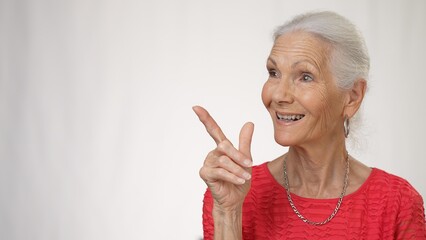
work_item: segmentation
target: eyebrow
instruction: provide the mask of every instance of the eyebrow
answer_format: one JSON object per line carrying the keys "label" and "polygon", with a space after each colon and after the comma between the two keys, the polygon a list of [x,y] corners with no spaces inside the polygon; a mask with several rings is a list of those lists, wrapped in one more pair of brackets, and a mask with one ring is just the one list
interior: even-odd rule
{"label": "eyebrow", "polygon": [[299,61],[298,61],[292,64],[292,66],[291,66],[293,69],[298,65],[305,62],[311,65],[312,65],[316,68],[318,68],[318,66],[314,63],[310,62],[312,61],[306,60],[301,60]]}
{"label": "eyebrow", "polygon": [[[305,59],[301,60],[300,60],[292,64],[291,67],[292,69],[296,68],[296,66],[300,64],[305,62],[309,64],[314,66],[315,68],[319,69],[317,65],[317,64]],[[273,65],[276,66],[277,66],[277,65],[276,61],[273,58],[269,57],[268,56],[267,62],[271,61]]]}
{"label": "eyebrow", "polygon": [[267,62],[269,61],[273,63],[274,66],[277,66],[277,64],[275,60],[270,57],[268,57]]}

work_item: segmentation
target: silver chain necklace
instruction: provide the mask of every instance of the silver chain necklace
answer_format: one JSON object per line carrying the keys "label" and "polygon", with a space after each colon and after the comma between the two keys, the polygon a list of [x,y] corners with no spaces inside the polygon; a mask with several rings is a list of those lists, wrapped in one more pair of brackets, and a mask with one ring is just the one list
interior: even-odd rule
{"label": "silver chain necklace", "polygon": [[284,185],[287,195],[287,197],[291,207],[297,216],[304,222],[311,225],[315,226],[319,226],[324,225],[332,220],[337,213],[340,207],[347,188],[349,175],[349,155],[347,151],[346,162],[346,170],[343,189],[340,195],[340,197],[334,210],[328,218],[321,222],[318,222],[312,221],[303,216],[297,209],[291,197],[289,183],[287,175],[287,170],[286,166],[287,156],[285,157],[283,166],[284,172]]}

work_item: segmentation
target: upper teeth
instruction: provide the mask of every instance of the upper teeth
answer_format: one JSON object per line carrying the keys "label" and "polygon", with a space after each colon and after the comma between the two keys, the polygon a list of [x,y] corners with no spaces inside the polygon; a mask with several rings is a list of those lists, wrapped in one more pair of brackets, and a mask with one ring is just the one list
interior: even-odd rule
{"label": "upper teeth", "polygon": [[284,115],[277,113],[278,118],[282,120],[298,120],[304,117],[305,116],[301,114],[289,115]]}

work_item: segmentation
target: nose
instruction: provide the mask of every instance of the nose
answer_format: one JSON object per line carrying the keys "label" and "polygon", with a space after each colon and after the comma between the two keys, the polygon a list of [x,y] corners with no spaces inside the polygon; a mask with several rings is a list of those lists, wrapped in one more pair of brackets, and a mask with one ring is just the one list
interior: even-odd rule
{"label": "nose", "polygon": [[280,104],[286,104],[293,103],[294,99],[294,85],[290,78],[286,77],[283,76],[275,85],[273,90],[272,99],[275,103]]}

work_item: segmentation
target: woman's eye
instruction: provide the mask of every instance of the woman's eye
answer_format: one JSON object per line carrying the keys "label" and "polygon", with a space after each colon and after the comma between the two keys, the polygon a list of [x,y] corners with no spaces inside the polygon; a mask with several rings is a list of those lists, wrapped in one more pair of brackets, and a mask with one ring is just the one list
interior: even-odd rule
{"label": "woman's eye", "polygon": [[304,73],[302,76],[302,80],[306,82],[308,82],[313,81],[313,77],[311,75]]}
{"label": "woman's eye", "polygon": [[278,77],[278,73],[274,70],[268,70],[269,74],[269,76],[274,78]]}

